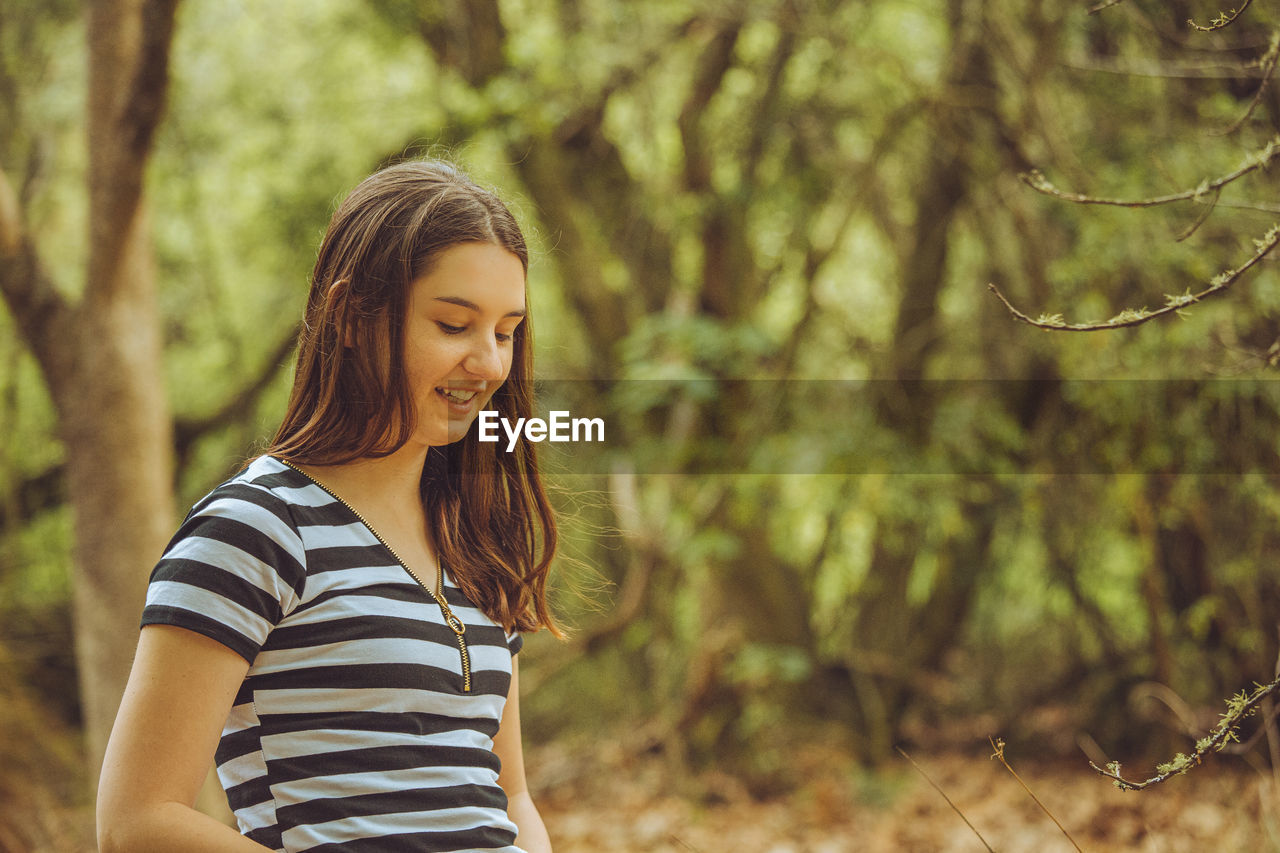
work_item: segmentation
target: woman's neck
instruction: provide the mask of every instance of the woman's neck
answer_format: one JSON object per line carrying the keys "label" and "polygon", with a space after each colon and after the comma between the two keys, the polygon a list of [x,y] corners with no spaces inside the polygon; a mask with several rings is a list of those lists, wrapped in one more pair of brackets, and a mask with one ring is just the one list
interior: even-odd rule
{"label": "woman's neck", "polygon": [[428,448],[407,446],[386,457],[361,459],[338,465],[322,466],[298,465],[301,470],[348,505],[354,512],[429,591],[439,583],[439,563],[435,553],[434,539],[427,523],[420,492],[420,482]]}
{"label": "woman's neck", "polygon": [[386,457],[367,457],[336,465],[299,465],[301,469],[363,513],[376,516],[411,514],[415,518],[421,518],[420,480],[428,448],[407,445]]}

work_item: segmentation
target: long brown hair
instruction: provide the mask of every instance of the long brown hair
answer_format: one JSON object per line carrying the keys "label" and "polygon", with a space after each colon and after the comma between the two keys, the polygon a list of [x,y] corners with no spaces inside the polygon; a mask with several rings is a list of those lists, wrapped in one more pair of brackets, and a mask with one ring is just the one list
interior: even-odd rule
{"label": "long brown hair", "polygon": [[[528,250],[520,228],[504,203],[449,163],[419,159],[386,167],[362,181],[338,207],[320,246],[299,341],[295,379],[284,420],[266,452],[297,464],[331,465],[393,453],[413,435],[415,412],[404,371],[404,329],[410,283],[427,273],[442,251],[467,242],[491,243],[513,252],[528,272]],[[477,430],[469,430],[464,439],[429,450],[419,489],[438,554],[472,602],[508,631],[547,628],[560,635],[547,605],[546,580],[557,542],[556,522],[540,478],[533,444],[521,441],[511,453],[477,439]],[[529,418],[533,413],[531,321],[527,316],[514,332],[512,369],[489,403],[504,419]]]}

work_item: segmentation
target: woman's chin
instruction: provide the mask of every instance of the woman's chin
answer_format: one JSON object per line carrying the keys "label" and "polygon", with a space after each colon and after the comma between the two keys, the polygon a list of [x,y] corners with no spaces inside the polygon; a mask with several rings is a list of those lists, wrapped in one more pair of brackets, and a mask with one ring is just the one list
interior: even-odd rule
{"label": "woman's chin", "polygon": [[438,424],[428,433],[426,443],[431,446],[441,446],[455,443],[466,437],[475,419],[474,414],[464,418],[458,419],[450,418],[446,422]]}

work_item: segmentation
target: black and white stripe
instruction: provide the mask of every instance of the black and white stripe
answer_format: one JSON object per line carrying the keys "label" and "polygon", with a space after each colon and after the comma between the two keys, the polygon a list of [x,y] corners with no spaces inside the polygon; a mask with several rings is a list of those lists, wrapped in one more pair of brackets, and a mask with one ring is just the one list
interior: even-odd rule
{"label": "black and white stripe", "polygon": [[304,475],[265,455],[196,504],[152,574],[142,624],[172,624],[212,637],[242,655],[251,664],[226,723],[216,757],[219,775],[243,833],[274,851],[326,853],[437,851],[519,851],[513,845],[516,829],[506,815],[506,797],[497,784],[499,762],[491,748],[510,684],[512,658],[523,642],[482,614],[445,575],[445,600],[466,627],[472,689],[465,691],[459,643],[433,600],[355,514]]}

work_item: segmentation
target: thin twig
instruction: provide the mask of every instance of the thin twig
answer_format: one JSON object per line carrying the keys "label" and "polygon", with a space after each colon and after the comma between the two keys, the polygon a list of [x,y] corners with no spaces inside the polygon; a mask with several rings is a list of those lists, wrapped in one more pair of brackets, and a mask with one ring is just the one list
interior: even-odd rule
{"label": "thin twig", "polygon": [[1210,216],[1216,208],[1221,193],[1220,189],[1213,191],[1212,197],[1207,202],[1203,204],[1203,209],[1194,222],[1175,237],[1175,241],[1181,242],[1191,237]]}
{"label": "thin twig", "polygon": [[1179,312],[1188,307],[1225,291],[1247,271],[1257,264],[1280,243],[1280,225],[1276,225],[1260,240],[1255,240],[1256,253],[1239,267],[1224,271],[1214,278],[1206,288],[1194,294],[1189,291],[1179,295],[1165,294],[1166,305],[1154,311],[1146,308],[1124,310],[1109,320],[1103,322],[1070,324],[1066,322],[1060,314],[1043,314],[1034,319],[1015,308],[993,282],[987,286],[1003,304],[1015,319],[1043,330],[1084,332],[1106,330],[1138,326],[1158,317]]}
{"label": "thin twig", "polygon": [[1229,62],[1214,58],[1185,61],[1172,60],[1154,61],[1119,60],[1079,55],[1064,59],[1061,66],[1076,71],[1162,79],[1228,79],[1257,78],[1263,76],[1258,60],[1236,61]]}
{"label": "thin twig", "polygon": [[1036,191],[1051,197],[1079,204],[1101,205],[1140,208],[1163,205],[1180,201],[1198,201],[1206,195],[1227,185],[1258,169],[1265,169],[1280,150],[1280,135],[1268,141],[1263,148],[1247,157],[1244,164],[1235,171],[1213,180],[1206,180],[1194,189],[1172,194],[1142,199],[1111,199],[1064,191],[1057,188],[1037,169],[1019,175],[1020,180]]}
{"label": "thin twig", "polygon": [[1228,202],[1216,201],[1216,206],[1221,208],[1228,209],[1259,212],[1274,215],[1280,214],[1280,205],[1270,203],[1255,201],[1247,201],[1230,203]]}
{"label": "thin twig", "polygon": [[979,839],[990,853],[995,852],[979,832],[963,813],[950,799],[940,786],[929,777],[917,762],[900,747],[894,747],[898,752],[909,761],[912,765],[938,793],[957,814]]}
{"label": "thin twig", "polygon": [[1179,753],[1172,761],[1157,766],[1157,774],[1143,781],[1135,781],[1124,778],[1121,774],[1119,762],[1109,762],[1104,770],[1091,761],[1090,765],[1094,770],[1112,780],[1117,787],[1123,790],[1141,790],[1187,772],[1200,764],[1208,753],[1222,751],[1230,742],[1238,740],[1237,730],[1244,718],[1254,713],[1270,697],[1280,689],[1280,677],[1265,685],[1256,685],[1252,693],[1241,692],[1228,701],[1228,709],[1210,735],[1197,741],[1195,750],[1189,755]]}
{"label": "thin twig", "polygon": [[1124,0],[1104,0],[1100,2],[1088,9],[1088,15],[1094,15],[1110,7],[1117,5]]}
{"label": "thin twig", "polygon": [[[1277,709],[1274,702],[1269,698],[1264,702],[1263,707],[1266,718],[1262,730],[1266,732],[1269,756],[1271,760],[1271,771],[1273,790],[1280,784],[1280,735],[1274,722]],[[1278,654],[1276,664],[1273,670],[1273,680],[1280,680],[1280,654]]]}
{"label": "thin twig", "polygon": [[1280,57],[1280,30],[1275,30],[1272,34],[1271,41],[1267,52],[1259,63],[1263,70],[1263,76],[1260,84],[1243,115],[1229,126],[1215,134],[1222,136],[1230,135],[1240,129],[1251,116],[1260,102],[1277,66],[1277,61]]}
{"label": "thin twig", "polygon": [[[1261,733],[1265,733],[1268,749],[1268,756],[1270,760],[1271,781],[1274,791],[1276,786],[1280,781],[1280,739],[1275,722],[1277,709],[1272,698],[1268,697],[1261,705],[1264,721],[1259,728]],[[1280,679],[1280,656],[1278,656],[1273,673],[1273,679]]]}
{"label": "thin twig", "polygon": [[1186,22],[1194,29],[1201,32],[1210,32],[1225,28],[1235,22],[1251,4],[1252,0],[1243,0],[1242,5],[1237,9],[1232,9],[1225,13],[1220,12],[1217,18],[1212,19],[1209,25],[1201,25],[1190,19]]}
{"label": "thin twig", "polygon": [[1001,739],[989,738],[994,750],[992,758],[998,759],[1010,773],[1019,783],[1033,800],[1058,827],[1079,853],[1084,853],[1069,833],[1014,770],[1004,756],[1005,742]]}

